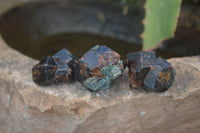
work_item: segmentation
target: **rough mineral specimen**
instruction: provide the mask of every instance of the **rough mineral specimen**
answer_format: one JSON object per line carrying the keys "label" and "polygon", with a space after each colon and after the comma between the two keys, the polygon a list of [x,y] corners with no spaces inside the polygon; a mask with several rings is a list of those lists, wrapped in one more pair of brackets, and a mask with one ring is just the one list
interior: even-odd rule
{"label": "rough mineral specimen", "polygon": [[155,53],[156,52],[147,52],[143,51],[141,52],[129,53],[127,56],[127,62],[129,70],[129,84],[131,88],[137,88],[142,87],[147,90],[149,91],[162,92],[167,90],[172,84],[174,80],[175,72],[170,63],[160,57],[156,58]]}
{"label": "rough mineral specimen", "polygon": [[69,82],[74,80],[74,66],[77,61],[77,58],[70,52],[66,49],[64,49],[60,51],[53,56],[47,56],[42,58],[38,64],[34,65],[33,70],[32,68],[33,81],[38,84],[43,85],[49,85],[53,83],[62,81],[63,82]]}
{"label": "rough mineral specimen", "polygon": [[155,61],[153,65],[150,68],[144,80],[144,83],[143,83],[147,90],[151,91],[162,92],[167,90],[172,84],[174,80],[175,72],[175,71],[172,67],[170,63],[169,63],[165,60],[160,57],[158,57]]}
{"label": "rough mineral specimen", "polygon": [[143,81],[151,65],[153,64],[156,57],[155,54],[155,52],[151,51],[153,52],[147,52],[143,51],[141,52],[129,53],[127,56],[127,63],[129,70],[129,84],[131,88],[134,87],[142,87],[143,85]]}
{"label": "rough mineral specimen", "polygon": [[123,73],[124,65],[122,60],[119,54],[107,47],[102,45],[102,46],[97,45],[91,49],[86,53],[79,59],[77,64],[75,68],[76,74],[76,79],[80,82],[87,88],[92,91],[95,91],[109,88],[115,79],[117,79]]}

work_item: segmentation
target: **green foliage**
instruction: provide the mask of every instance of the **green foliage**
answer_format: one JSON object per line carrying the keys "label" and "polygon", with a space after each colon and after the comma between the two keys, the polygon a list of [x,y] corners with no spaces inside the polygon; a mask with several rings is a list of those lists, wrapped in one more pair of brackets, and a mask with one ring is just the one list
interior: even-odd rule
{"label": "green foliage", "polygon": [[146,0],[145,9],[146,11],[144,23],[144,32],[142,36],[143,38],[143,49],[149,49],[154,48],[160,44],[160,42],[166,39],[173,37],[176,28],[177,20],[178,15],[179,17],[179,12],[180,8],[181,0]]}

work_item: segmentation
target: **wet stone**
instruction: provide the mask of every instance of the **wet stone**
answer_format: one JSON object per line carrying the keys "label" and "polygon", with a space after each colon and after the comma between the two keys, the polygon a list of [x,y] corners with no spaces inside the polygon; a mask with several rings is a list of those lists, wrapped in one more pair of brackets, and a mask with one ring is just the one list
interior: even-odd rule
{"label": "wet stone", "polygon": [[53,83],[60,82],[70,82],[74,80],[74,66],[77,61],[77,58],[70,52],[66,49],[64,49],[60,51],[53,56],[49,56],[43,57],[42,58],[38,64],[34,65],[33,70],[32,68],[33,81],[38,84],[43,85],[49,85]]}
{"label": "wet stone", "polygon": [[174,80],[175,75],[175,71],[172,67],[170,63],[169,63],[165,60],[163,58],[159,57],[155,59],[155,52],[146,52],[142,51],[142,52],[131,53],[127,55],[127,62],[129,70],[129,84],[131,88],[143,88],[148,91],[161,92],[166,91],[172,84]]}
{"label": "wet stone", "polygon": [[79,59],[77,64],[75,68],[76,74],[76,79],[80,82],[87,88],[92,91],[96,91],[110,88],[112,84],[118,77],[122,75],[124,69],[124,65],[120,55],[114,51],[107,47],[103,45],[96,45],[96,46],[92,48]]}

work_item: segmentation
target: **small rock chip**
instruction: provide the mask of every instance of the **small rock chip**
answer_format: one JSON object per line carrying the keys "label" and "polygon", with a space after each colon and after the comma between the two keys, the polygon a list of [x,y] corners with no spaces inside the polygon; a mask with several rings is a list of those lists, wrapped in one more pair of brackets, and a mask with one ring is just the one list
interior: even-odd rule
{"label": "small rock chip", "polygon": [[64,49],[60,51],[53,56],[47,56],[42,58],[38,64],[34,65],[33,70],[32,68],[33,81],[38,84],[43,85],[49,85],[53,83],[62,81],[63,82],[69,82],[74,80],[74,66],[77,61],[77,58],[70,52],[66,49]]}
{"label": "small rock chip", "polygon": [[142,51],[142,52],[129,53],[127,56],[127,62],[129,70],[129,84],[131,88],[137,88],[142,87],[146,90],[148,91],[161,92],[166,91],[172,84],[174,80],[175,75],[175,71],[172,67],[170,63],[160,57],[159,57],[155,59],[155,52],[146,52]]}
{"label": "small rock chip", "polygon": [[118,77],[122,75],[124,69],[124,65],[120,55],[114,51],[107,47],[102,45],[103,46],[96,45],[96,46],[92,48],[79,59],[77,64],[75,68],[76,74],[76,79],[80,82],[87,88],[92,91],[102,90],[104,89],[108,89],[111,85]]}

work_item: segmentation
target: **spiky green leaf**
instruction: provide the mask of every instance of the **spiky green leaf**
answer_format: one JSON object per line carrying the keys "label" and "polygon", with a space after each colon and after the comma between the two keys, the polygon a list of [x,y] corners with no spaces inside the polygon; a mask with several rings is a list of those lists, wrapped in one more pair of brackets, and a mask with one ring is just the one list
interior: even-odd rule
{"label": "spiky green leaf", "polygon": [[144,23],[144,31],[142,36],[143,38],[143,49],[150,49],[155,47],[159,45],[162,40],[173,37],[175,31],[180,9],[181,0],[146,0],[145,9],[146,13]]}

